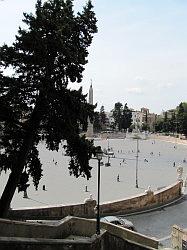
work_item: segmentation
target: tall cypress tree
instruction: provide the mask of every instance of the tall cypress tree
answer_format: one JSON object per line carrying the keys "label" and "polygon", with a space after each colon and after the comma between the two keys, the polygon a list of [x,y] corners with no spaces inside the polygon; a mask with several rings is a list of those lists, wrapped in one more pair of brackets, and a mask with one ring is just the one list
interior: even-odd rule
{"label": "tall cypress tree", "polygon": [[[15,41],[12,46],[3,45],[0,49],[0,127],[1,131],[0,148],[1,152],[0,159],[0,171],[9,169],[11,172],[5,188],[0,199],[0,217],[5,217],[9,207],[16,188],[20,185],[20,180],[27,179],[22,176],[32,176],[34,184],[37,188],[40,179],[42,175],[42,168],[38,154],[37,146],[40,141],[44,140],[49,150],[58,150],[61,141],[66,140],[66,145],[65,149],[70,158],[69,168],[70,174],[74,174],[77,177],[81,175],[91,178],[89,160],[94,150],[93,143],[87,140],[79,135],[79,125],[87,126],[87,117],[93,117],[94,109],[93,105],[87,104],[85,95],[83,95],[81,87],[78,91],[67,88],[70,82],[81,82],[84,69],[87,62],[88,48],[92,42],[93,34],[97,32],[96,20],[91,1],[86,4],[82,12],[75,15],[73,9],[73,0],[50,0],[43,2],[38,0],[36,4],[36,10],[35,14],[28,14],[24,13],[24,18],[23,22],[27,25],[27,29],[19,28],[18,34]],[[4,76],[2,71],[8,67],[12,67],[15,73],[10,76]]]}
{"label": "tall cypress tree", "polygon": [[122,127],[122,119],[123,107],[122,103],[118,102],[116,104],[115,102],[114,109],[112,111],[113,116],[114,120],[114,124],[116,128],[120,131],[121,131]]}
{"label": "tall cypress tree", "polygon": [[107,120],[105,110],[103,104],[100,109],[100,114],[99,112],[101,125],[102,130],[105,130],[106,128],[106,118]]}
{"label": "tall cypress tree", "polygon": [[128,107],[126,102],[123,109],[122,120],[122,129],[127,130],[127,128],[129,128],[131,126],[132,122],[132,112]]}
{"label": "tall cypress tree", "polygon": [[94,132],[96,132],[96,133],[101,131],[102,126],[101,128],[100,114],[99,112],[95,112],[94,114],[93,127]]}

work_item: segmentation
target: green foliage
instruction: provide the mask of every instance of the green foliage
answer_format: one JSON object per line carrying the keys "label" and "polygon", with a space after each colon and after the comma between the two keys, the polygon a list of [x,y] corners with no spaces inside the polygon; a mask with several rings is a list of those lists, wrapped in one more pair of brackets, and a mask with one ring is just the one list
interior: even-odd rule
{"label": "green foliage", "polygon": [[18,192],[25,191],[26,191],[27,187],[29,186],[28,182],[29,180],[29,176],[27,172],[26,171],[22,173],[20,177],[20,179],[18,185]]}
{"label": "green foliage", "polygon": [[105,130],[106,130],[107,122],[107,117],[105,111],[104,106],[101,106],[100,111],[101,112],[95,112],[94,115],[94,119],[93,124],[94,132],[99,132]]}
{"label": "green foliage", "polygon": [[123,129],[125,130],[130,127],[132,122],[132,111],[128,108],[127,103],[124,105],[122,116],[122,123],[121,121],[122,125],[121,124],[122,128]]}
{"label": "green foliage", "polygon": [[105,111],[104,106],[101,106],[99,116],[100,114],[100,121],[102,130],[106,130],[106,119],[107,119]]}
{"label": "green foliage", "polygon": [[94,115],[93,126],[94,132],[100,132],[102,128],[101,125],[100,117],[100,113],[99,112],[95,112]]}
{"label": "green foliage", "polygon": [[186,137],[187,135],[187,103],[183,103],[185,102],[182,103],[181,102],[177,108],[177,121],[178,129],[179,133],[183,133]]}
{"label": "green foliage", "polygon": [[88,178],[86,179],[89,179],[91,176],[91,172],[90,174],[91,168],[88,164],[89,161],[92,156],[93,153],[94,155],[95,149],[93,145],[93,141],[86,140],[84,135],[80,138],[77,134],[77,136],[68,140],[68,143],[66,147],[66,152],[71,158],[69,166],[70,174],[72,174],[77,177],[78,177],[81,175]]}
{"label": "green foliage", "polygon": [[127,103],[123,106],[120,102],[116,102],[113,111],[113,115],[115,127],[120,131],[123,129],[125,130],[131,126],[132,120],[132,113],[130,109],[128,108]]}
{"label": "green foliage", "polygon": [[142,131],[146,131],[150,130],[150,126],[146,123],[143,123],[142,125],[142,129],[141,127]]}
{"label": "green foliage", "polygon": [[[183,102],[181,102],[177,108],[171,111],[165,112],[164,117],[165,118],[157,120],[155,126],[155,131],[159,132],[172,133],[180,133],[185,135],[186,137],[187,135],[187,103]],[[170,113],[170,117],[169,118],[168,113]]]}
{"label": "green foliage", "polygon": [[116,104],[115,102],[114,109],[112,110],[114,121],[115,127],[120,131],[122,128],[121,124],[122,122],[122,117],[123,107],[122,103],[118,102]]}
{"label": "green foliage", "polygon": [[[38,154],[37,146],[40,141],[44,140],[48,149],[58,151],[60,143],[65,140],[67,144],[66,152],[71,158],[69,167],[70,173],[77,177],[81,175],[90,178],[90,171],[89,160],[94,149],[93,143],[80,136],[79,131],[80,126],[87,126],[87,119],[89,115],[93,120],[94,109],[93,105],[87,104],[86,97],[82,92],[82,87],[78,91],[67,88],[70,82],[82,82],[82,74],[87,63],[88,49],[92,41],[93,34],[97,32],[96,20],[91,1],[88,1],[82,12],[75,15],[73,11],[73,0],[54,0],[46,1],[42,4],[42,0],[38,0],[36,4],[36,10],[35,14],[28,14],[24,13],[24,21],[28,29],[19,28],[15,41],[12,46],[3,45],[0,49],[0,66],[2,71],[0,74],[0,122],[1,132],[0,147],[1,151],[0,160],[0,171],[13,170],[18,165],[23,166],[20,170],[19,177],[25,168],[27,173],[33,178],[33,183],[37,189],[42,173],[42,168]],[[2,72],[8,67],[13,68],[14,72],[11,76],[4,76]],[[17,162],[21,157],[23,155],[21,165]]]}

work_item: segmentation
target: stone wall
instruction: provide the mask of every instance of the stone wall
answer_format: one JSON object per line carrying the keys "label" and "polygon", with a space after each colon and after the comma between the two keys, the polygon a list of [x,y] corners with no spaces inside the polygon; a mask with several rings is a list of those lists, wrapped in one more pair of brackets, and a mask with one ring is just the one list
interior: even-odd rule
{"label": "stone wall", "polygon": [[[95,250],[102,249],[100,240],[94,240],[96,241],[92,242],[88,240],[84,240],[73,242],[69,240],[47,239],[48,240],[40,239],[30,239],[24,238],[25,239],[10,238],[12,239],[8,238],[1,239],[1,236],[0,239],[0,249],[3,250],[54,250]],[[136,249],[139,250],[144,250],[142,249]]]}
{"label": "stone wall", "polygon": [[[85,228],[79,229],[78,235],[76,232],[77,228],[81,227],[81,220],[79,217],[77,220],[71,217],[66,217],[57,224],[53,225],[42,224],[31,222],[26,222],[7,220],[0,219],[0,249],[3,250],[29,250],[65,250],[69,249],[74,250],[93,250],[102,249],[101,245],[103,241],[103,236],[106,232],[105,230],[101,230],[101,234],[99,237],[95,237],[92,235],[96,232],[92,230],[85,230],[89,226],[84,224]],[[75,237],[68,237],[73,235]]]}
{"label": "stone wall", "polygon": [[187,249],[187,229],[184,229],[176,225],[173,225],[172,228],[171,239],[172,245],[172,249],[184,250]]}
{"label": "stone wall", "polygon": [[61,219],[69,215],[82,217],[89,218],[93,218],[95,215],[94,209],[96,205],[96,200],[91,200],[93,201],[88,201],[82,204],[66,205],[51,206],[37,207],[14,209],[10,210],[9,213],[8,218],[15,219],[24,219],[22,220],[30,219],[34,220],[36,219],[40,220],[41,219],[46,219],[48,220],[53,219],[53,220],[57,219]]}
{"label": "stone wall", "polygon": [[0,250],[10,249],[14,250],[35,249],[41,250],[45,249],[51,250],[55,249],[88,250],[98,250],[96,249],[111,250],[116,249],[120,250],[127,249],[131,250],[158,249],[158,241],[133,231],[108,223],[101,223],[101,233],[98,237],[95,233],[96,229],[96,221],[87,219],[72,217],[65,217],[59,224],[51,226],[47,225],[41,225],[37,223],[32,223],[16,221],[4,220],[0,219]]}
{"label": "stone wall", "polygon": [[[109,215],[113,215],[128,214],[133,212],[137,212],[161,206],[177,199],[181,196],[182,182],[178,182],[167,187],[155,192],[150,191],[150,190],[146,193],[126,198],[126,199],[104,203],[100,205],[100,212],[102,216]],[[51,206],[31,208],[20,209],[16,209],[10,210],[9,214],[9,218],[16,219],[57,219],[61,219],[69,215],[87,218],[95,218],[95,213],[94,209],[96,205],[96,200],[88,200],[83,204],[67,205]]]}
{"label": "stone wall", "polygon": [[103,216],[107,215],[111,215],[118,214],[119,215],[132,213],[150,209],[166,204],[174,200],[175,200],[181,196],[182,182],[178,182],[171,185],[158,191],[152,192],[154,191],[149,190],[145,193],[137,196],[128,197],[127,199],[120,200],[113,202],[109,202],[101,204],[100,209]]}

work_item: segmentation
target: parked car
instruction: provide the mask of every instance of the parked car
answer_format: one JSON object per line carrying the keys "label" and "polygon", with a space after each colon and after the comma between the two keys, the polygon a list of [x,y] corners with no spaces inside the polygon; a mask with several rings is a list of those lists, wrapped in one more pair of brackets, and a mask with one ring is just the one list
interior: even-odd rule
{"label": "parked car", "polygon": [[107,216],[100,219],[101,222],[106,222],[114,224],[128,229],[133,231],[137,231],[136,230],[132,222],[124,218],[113,216]]}

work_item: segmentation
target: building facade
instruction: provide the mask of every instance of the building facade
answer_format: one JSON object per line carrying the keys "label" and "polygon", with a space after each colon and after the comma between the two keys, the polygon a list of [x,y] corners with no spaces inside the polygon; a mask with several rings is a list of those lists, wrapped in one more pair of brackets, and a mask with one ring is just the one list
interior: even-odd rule
{"label": "building facade", "polygon": [[141,130],[145,124],[148,130],[154,131],[154,127],[157,117],[157,115],[153,113],[150,113],[148,108],[144,108],[144,107],[139,110],[141,111],[136,111],[132,110],[132,125],[134,125],[135,129],[138,130],[138,129]]}

